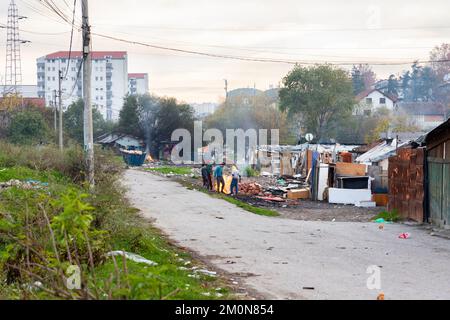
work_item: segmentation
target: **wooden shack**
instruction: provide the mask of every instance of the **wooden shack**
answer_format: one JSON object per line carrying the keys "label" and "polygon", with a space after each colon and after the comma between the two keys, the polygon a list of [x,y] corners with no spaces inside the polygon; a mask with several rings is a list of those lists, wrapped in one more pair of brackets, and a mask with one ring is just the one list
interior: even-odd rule
{"label": "wooden shack", "polygon": [[428,202],[429,222],[435,225],[443,228],[450,229],[450,120],[439,126],[428,134],[425,140],[428,152],[427,159],[427,173],[428,178],[427,180]]}

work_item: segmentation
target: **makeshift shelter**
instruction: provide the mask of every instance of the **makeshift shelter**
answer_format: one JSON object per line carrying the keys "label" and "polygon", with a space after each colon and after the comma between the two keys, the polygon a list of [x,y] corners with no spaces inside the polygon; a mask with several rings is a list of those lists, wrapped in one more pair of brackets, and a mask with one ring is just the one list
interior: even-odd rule
{"label": "makeshift shelter", "polygon": [[428,193],[426,210],[427,209],[429,213],[429,222],[440,227],[450,229],[450,120],[447,121],[427,134],[425,138],[425,143],[428,155],[427,160],[427,189]]}

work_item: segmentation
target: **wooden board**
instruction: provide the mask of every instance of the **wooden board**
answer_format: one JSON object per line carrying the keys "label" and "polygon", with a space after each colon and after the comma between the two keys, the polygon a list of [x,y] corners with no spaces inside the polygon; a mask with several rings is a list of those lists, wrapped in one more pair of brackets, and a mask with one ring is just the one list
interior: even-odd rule
{"label": "wooden board", "polygon": [[347,163],[339,162],[337,163],[336,164],[336,173],[337,175],[346,176],[365,176],[366,174],[366,170],[367,166],[363,164]]}
{"label": "wooden board", "polygon": [[310,197],[310,190],[308,189],[296,189],[288,191],[287,198],[290,199],[294,200],[303,199],[309,199]]}

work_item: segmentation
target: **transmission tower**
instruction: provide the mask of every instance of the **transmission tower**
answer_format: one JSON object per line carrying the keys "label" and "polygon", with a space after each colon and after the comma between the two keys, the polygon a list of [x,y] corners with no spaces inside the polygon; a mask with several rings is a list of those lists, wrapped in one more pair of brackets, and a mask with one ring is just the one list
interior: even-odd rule
{"label": "transmission tower", "polygon": [[7,33],[6,56],[6,65],[4,95],[20,95],[21,86],[22,82],[21,59],[20,44],[29,42],[30,41],[21,40],[19,36],[19,20],[27,18],[22,16],[19,16],[17,7],[14,0],[11,0],[8,11]]}

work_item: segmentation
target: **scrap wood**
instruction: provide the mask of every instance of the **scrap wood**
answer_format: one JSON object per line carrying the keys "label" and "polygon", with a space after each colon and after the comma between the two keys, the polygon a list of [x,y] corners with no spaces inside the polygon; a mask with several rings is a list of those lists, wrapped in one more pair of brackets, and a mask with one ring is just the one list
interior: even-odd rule
{"label": "scrap wood", "polygon": [[273,197],[269,196],[265,197],[259,196],[257,198],[265,201],[274,202],[285,202],[285,199],[284,199],[280,197]]}

